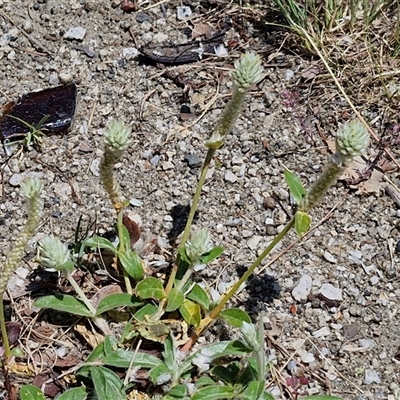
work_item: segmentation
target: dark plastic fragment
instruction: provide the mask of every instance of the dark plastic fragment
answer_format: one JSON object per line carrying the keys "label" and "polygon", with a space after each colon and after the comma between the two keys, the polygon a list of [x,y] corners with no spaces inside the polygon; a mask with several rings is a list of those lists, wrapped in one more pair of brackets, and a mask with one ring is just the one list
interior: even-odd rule
{"label": "dark plastic fragment", "polygon": [[36,128],[45,117],[47,117],[39,129],[45,134],[53,134],[67,131],[71,126],[75,112],[77,89],[75,83],[69,84],[30,93],[24,96],[16,103],[10,103],[6,105],[0,120],[0,139],[3,143],[6,140],[11,142],[23,139],[30,129],[23,123],[12,117],[14,116]]}

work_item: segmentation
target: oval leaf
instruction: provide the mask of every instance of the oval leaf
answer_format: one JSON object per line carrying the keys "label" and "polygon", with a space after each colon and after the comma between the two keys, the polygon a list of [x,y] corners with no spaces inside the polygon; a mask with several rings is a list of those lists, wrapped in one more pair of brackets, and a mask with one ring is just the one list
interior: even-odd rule
{"label": "oval leaf", "polygon": [[221,247],[217,246],[218,247],[215,247],[208,252],[200,256],[200,263],[202,264],[206,264],[210,262],[216,258],[223,253],[224,249],[225,248]]}
{"label": "oval leaf", "polygon": [[298,204],[299,204],[306,193],[306,191],[301,182],[299,178],[294,174],[288,170],[285,170],[284,173],[285,179],[288,186],[292,195]]}
{"label": "oval leaf", "polygon": [[96,315],[99,315],[110,310],[115,309],[121,307],[138,307],[142,305],[142,303],[138,297],[124,293],[118,293],[116,294],[112,294],[102,299],[99,303],[96,311]]}
{"label": "oval leaf", "polygon": [[91,238],[86,239],[83,243],[85,245],[83,246],[99,249],[99,248],[108,250],[115,254],[117,251],[116,247],[107,239],[96,235]]}
{"label": "oval leaf", "polygon": [[158,308],[155,305],[151,304],[147,304],[141,308],[134,314],[134,318],[139,321],[144,321],[146,316],[152,316],[158,312]]}
{"label": "oval leaf", "polygon": [[58,395],[57,400],[85,400],[87,397],[87,393],[85,388],[83,387],[78,387],[80,388],[76,388],[70,389],[65,392],[59,396]]}
{"label": "oval leaf", "polygon": [[199,305],[187,299],[186,299],[183,303],[181,307],[179,309],[181,314],[187,323],[196,327],[200,324],[201,316],[201,310]]}
{"label": "oval leaf", "polygon": [[121,379],[112,371],[107,368],[100,366],[95,367],[91,367],[90,372],[97,398],[102,399],[126,400],[126,396]]}
{"label": "oval leaf", "polygon": [[162,385],[166,383],[171,379],[172,375],[171,371],[168,369],[166,365],[162,364],[153,368],[149,371],[149,376],[152,382],[156,385]]}
{"label": "oval leaf", "polygon": [[177,310],[182,304],[184,300],[184,296],[183,293],[175,288],[173,288],[168,295],[168,302],[166,308],[166,312],[171,312]]}
{"label": "oval leaf", "polygon": [[244,311],[238,308],[230,308],[232,309],[228,309],[221,312],[220,315],[226,322],[235,327],[241,327],[243,322],[252,323],[251,319],[248,314]]}
{"label": "oval leaf", "polygon": [[189,294],[186,296],[191,300],[192,300],[197,303],[206,310],[208,310],[210,306],[210,300],[206,292],[201,286],[196,283],[193,287]]}
{"label": "oval leaf", "polygon": [[26,385],[22,386],[19,393],[21,400],[46,400],[46,398],[39,388],[33,385]]}
{"label": "oval leaf", "polygon": [[132,278],[137,280],[142,278],[144,273],[142,261],[136,252],[127,250],[127,251],[119,254],[119,260],[121,264],[124,269]]}
{"label": "oval leaf", "polygon": [[216,385],[208,387],[198,389],[192,398],[192,400],[213,400],[232,399],[236,395],[233,388],[228,386],[222,386]]}
{"label": "oval leaf", "polygon": [[140,298],[144,299],[151,298],[159,300],[165,297],[164,289],[161,281],[154,277],[150,277],[141,281],[137,284],[135,289],[136,293]]}
{"label": "oval leaf", "polygon": [[94,317],[84,303],[80,301],[71,296],[67,295],[50,295],[38,299],[34,302],[34,306],[40,308],[47,308],[56,310],[68,313],[75,315],[87,317]]}

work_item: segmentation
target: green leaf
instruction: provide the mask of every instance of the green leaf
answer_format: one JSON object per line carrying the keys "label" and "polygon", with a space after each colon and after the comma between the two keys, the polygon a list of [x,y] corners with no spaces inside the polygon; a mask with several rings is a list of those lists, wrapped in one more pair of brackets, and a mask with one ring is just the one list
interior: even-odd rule
{"label": "green leaf", "polygon": [[134,367],[148,368],[152,368],[162,364],[162,361],[153,355],[140,352],[136,353],[132,352],[134,351],[129,352],[121,349],[114,353],[109,355],[103,358],[103,363],[110,366],[121,368],[127,368],[131,365]]}
{"label": "green leaf", "polygon": [[78,387],[80,388],[76,388],[70,389],[65,392],[59,396],[58,395],[57,400],[85,400],[87,397],[87,393],[85,388],[83,387]]}
{"label": "green leaf", "polygon": [[199,305],[187,299],[183,302],[183,303],[179,310],[181,314],[185,320],[188,325],[192,325],[196,327],[200,324],[201,316],[201,310]]}
{"label": "green leaf", "polygon": [[19,394],[21,400],[46,400],[46,398],[39,388],[33,385],[23,385],[20,390]]}
{"label": "green leaf", "polygon": [[265,381],[253,381],[249,383],[247,387],[243,393],[243,400],[261,400],[261,397],[263,394],[265,386]]}
{"label": "green leaf", "polygon": [[99,249],[105,249],[110,251],[114,254],[118,253],[117,252],[117,249],[113,244],[112,242],[105,238],[96,235],[92,237],[85,240],[84,239],[83,245],[87,247]]}
{"label": "green leaf", "polygon": [[139,298],[133,295],[130,295],[126,293],[118,293],[109,295],[101,300],[97,306],[96,315],[97,316],[107,311],[121,307],[137,307],[143,304]]}
{"label": "green leaf", "polygon": [[181,398],[187,395],[187,387],[186,385],[178,384],[180,385],[173,386],[168,392],[168,396],[170,396],[176,398]]}
{"label": "green leaf", "polygon": [[[129,250],[131,247],[131,241],[130,237],[129,232],[125,225],[122,224],[120,225],[117,224],[117,229],[119,230],[120,228],[121,232],[121,234],[123,245],[122,247],[124,250],[125,251]],[[119,244],[118,249],[120,249],[121,248],[121,244]],[[119,233],[118,236],[120,237]]]}
{"label": "green leaf", "polygon": [[155,305],[151,304],[147,304],[140,309],[134,314],[134,318],[139,321],[144,321],[146,316],[152,316],[158,312],[158,308]]}
{"label": "green leaf", "polygon": [[215,383],[215,381],[211,378],[208,376],[202,376],[197,379],[195,383],[195,387],[198,389],[199,388],[208,386],[216,384]]}
{"label": "green leaf", "polygon": [[266,392],[264,392],[261,397],[261,400],[275,400],[275,399],[270,393]]}
{"label": "green leaf", "polygon": [[193,394],[192,400],[213,400],[232,399],[236,395],[232,387],[222,386],[215,384],[215,385],[198,389],[194,395]]}
{"label": "green leaf", "polygon": [[180,261],[185,263],[189,265],[191,264],[191,262],[187,256],[186,253],[186,248],[184,247],[182,247],[178,249],[178,253],[180,256]]}
{"label": "green leaf", "polygon": [[173,288],[168,295],[168,300],[167,304],[166,309],[167,312],[171,312],[177,310],[182,304],[184,300],[184,296],[183,293],[175,288]]}
{"label": "green leaf", "polygon": [[197,303],[203,308],[206,310],[208,310],[210,306],[210,300],[207,293],[201,286],[196,283],[193,287],[189,294],[186,296],[188,299],[192,300]]}
{"label": "green leaf", "polygon": [[164,344],[164,350],[162,354],[163,354],[164,360],[165,365],[172,371],[178,369],[176,357],[176,346],[174,342],[173,337],[170,335],[165,339]]}
{"label": "green leaf", "polygon": [[238,356],[242,356],[251,352],[242,342],[236,340],[231,342],[226,347],[223,352],[218,355],[218,357],[224,357],[228,355],[234,356],[234,355]]}
{"label": "green leaf", "polygon": [[114,372],[107,368],[100,366],[90,367],[90,372],[97,398],[102,399],[126,400],[126,395],[123,386],[122,382],[118,376]]}
{"label": "green leaf", "polygon": [[252,323],[251,319],[248,314],[244,311],[238,308],[232,308],[221,311],[219,315],[223,318],[226,322],[235,327],[241,327],[243,322]]}
{"label": "green leaf", "polygon": [[34,302],[34,306],[40,308],[45,308],[53,309],[75,315],[87,317],[94,317],[90,311],[83,302],[80,301],[69,295],[50,295],[38,299]]}
{"label": "green leaf", "polygon": [[216,246],[208,252],[206,253],[201,255],[200,260],[199,260],[201,264],[206,264],[212,261],[219,256],[224,252],[224,248],[219,246]]}
{"label": "green leaf", "polygon": [[334,396],[322,395],[311,395],[313,396],[308,396],[300,398],[299,400],[343,400],[342,398]]}
{"label": "green leaf", "polygon": [[297,211],[295,214],[295,230],[298,236],[300,237],[304,236],[305,233],[307,233],[310,227],[311,223],[311,217],[306,213],[301,211]]}
{"label": "green leaf", "polygon": [[300,201],[301,203],[302,198],[306,195],[306,191],[299,178],[293,173],[288,170],[285,170],[284,173],[285,179],[291,193],[291,194],[299,205]]}
{"label": "green leaf", "polygon": [[105,354],[99,358],[105,364],[111,366],[122,368],[127,368],[131,365],[135,367],[150,368],[163,364],[163,362],[157,357],[147,353],[130,351],[119,348],[117,339],[111,336],[107,336],[104,341],[103,354]]}
{"label": "green leaf", "polygon": [[215,376],[226,384],[232,384],[236,383],[237,379],[237,377],[240,371],[240,367],[238,363],[234,362],[232,362],[225,367],[225,366],[219,365],[211,369],[210,373]]}
{"label": "green leaf", "polygon": [[139,282],[136,286],[135,290],[137,295],[143,299],[153,298],[159,300],[165,297],[164,289],[161,281],[153,277],[149,277]]}
{"label": "green leaf", "polygon": [[172,374],[168,367],[164,364],[156,366],[149,371],[149,376],[154,385],[162,385],[170,381],[172,376]]}
{"label": "green leaf", "polygon": [[136,252],[128,250],[122,253],[118,253],[119,260],[122,266],[129,276],[136,280],[141,279],[144,273],[142,261]]}

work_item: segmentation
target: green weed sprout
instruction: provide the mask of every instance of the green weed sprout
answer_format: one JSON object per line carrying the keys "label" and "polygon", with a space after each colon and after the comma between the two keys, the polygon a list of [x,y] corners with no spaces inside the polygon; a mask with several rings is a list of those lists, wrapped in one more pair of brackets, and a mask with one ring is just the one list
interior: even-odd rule
{"label": "green weed sprout", "polygon": [[22,142],[25,147],[29,150],[31,149],[32,145],[42,142],[44,134],[41,129],[43,125],[50,116],[50,115],[44,116],[38,123],[36,127],[20,118],[12,115],[7,115],[7,117],[12,118],[25,125],[29,130],[26,135],[23,139],[12,143]]}
{"label": "green weed sprout", "polygon": [[11,252],[9,253],[5,264],[1,270],[0,279],[0,324],[4,350],[4,357],[8,360],[11,356],[11,351],[6,328],[4,310],[3,297],[9,280],[16,268],[19,262],[23,256],[25,247],[34,234],[39,225],[43,207],[43,201],[41,198],[41,194],[44,186],[38,178],[29,178],[22,182],[21,187],[23,193],[27,200],[28,204],[27,211],[28,219],[24,228],[18,237]]}
{"label": "green weed sprout", "polygon": [[208,150],[202,169],[185,228],[180,244],[177,260],[173,267],[168,283],[165,290],[168,295],[174,284],[182,252],[189,237],[192,224],[209,167],[211,161],[217,149],[222,147],[226,137],[231,130],[238,116],[245,99],[246,95],[250,88],[261,80],[263,70],[260,56],[249,52],[242,55],[235,63],[235,68],[231,75],[233,82],[233,91],[231,100],[227,104],[217,125],[210,137],[206,142],[206,146]]}
{"label": "green weed sprout", "polygon": [[104,319],[97,316],[97,311],[72,276],[74,269],[74,264],[71,259],[70,252],[67,245],[62,243],[59,238],[52,236],[45,236],[38,244],[39,253],[37,260],[42,266],[50,270],[61,272],[77,293],[83,304],[80,303],[71,296],[46,296],[39,299],[35,302],[35,307],[46,308],[55,308],[64,311],[70,312],[73,310],[75,314],[90,317],[101,330],[106,334],[111,334],[106,322]]}

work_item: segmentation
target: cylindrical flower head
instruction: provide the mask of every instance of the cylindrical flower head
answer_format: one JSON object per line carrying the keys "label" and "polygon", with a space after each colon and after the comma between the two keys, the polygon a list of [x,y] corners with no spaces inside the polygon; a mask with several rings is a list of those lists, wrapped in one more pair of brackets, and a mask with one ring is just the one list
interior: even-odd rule
{"label": "cylindrical flower head", "polygon": [[118,161],[131,142],[129,136],[131,132],[131,128],[118,121],[111,121],[104,133],[104,151],[103,158],[100,165],[100,174],[104,187],[110,198],[114,207],[119,211],[122,196],[120,187],[112,172],[114,166]]}
{"label": "cylindrical flower head", "polygon": [[363,123],[356,119],[349,122],[346,122],[340,131],[338,132],[336,142],[336,150],[340,155],[343,161],[341,162],[346,163],[353,158],[362,154],[365,152],[369,145],[370,140],[370,136],[368,131]]}
{"label": "cylindrical flower head", "polygon": [[206,142],[206,147],[213,149],[218,149],[223,145],[226,135],[230,132],[239,114],[242,105],[245,99],[246,93],[252,86],[261,80],[262,73],[263,69],[261,63],[261,58],[254,53],[245,53],[235,63],[235,69],[232,73],[233,84],[233,92],[231,100],[228,102],[216,127],[210,138]]}
{"label": "cylindrical flower head", "polygon": [[37,260],[43,267],[50,269],[59,271],[66,270],[72,272],[73,268],[73,264],[70,259],[70,252],[67,245],[62,243],[59,238],[52,236],[45,236],[38,244],[39,254]]}
{"label": "cylindrical flower head", "polygon": [[200,229],[192,233],[191,238],[185,244],[186,256],[190,261],[192,265],[196,265],[200,263],[200,257],[212,249],[210,232],[206,229]]}
{"label": "cylindrical flower head", "polygon": [[234,85],[238,88],[239,91],[245,91],[249,90],[252,86],[261,80],[263,69],[261,64],[261,60],[260,56],[252,52],[244,53],[239,60],[235,61],[235,69],[232,73],[232,77]]}
{"label": "cylindrical flower head", "polygon": [[243,321],[240,330],[240,336],[241,340],[245,345],[247,348],[253,351],[259,351],[263,346],[263,337],[261,341],[260,342],[257,332],[256,328],[254,324]]}
{"label": "cylindrical flower head", "polygon": [[120,121],[111,121],[108,126],[104,133],[104,142],[106,150],[117,154],[121,155],[127,148],[131,142],[129,138],[132,129]]}
{"label": "cylindrical flower head", "polygon": [[24,254],[25,248],[29,240],[34,234],[40,222],[41,214],[43,207],[43,201],[40,197],[44,186],[38,178],[29,178],[21,183],[21,189],[28,201],[28,219],[24,228],[18,237],[11,252],[8,254],[6,262],[0,274],[0,293],[4,292],[7,286],[8,281]]}
{"label": "cylindrical flower head", "polygon": [[336,153],[332,155],[330,161],[320,176],[310,189],[302,200],[299,205],[299,211],[307,212],[317,204],[324,195],[330,186],[334,185],[338,179],[355,156],[363,154],[366,150],[369,144],[370,137],[366,127],[359,120],[354,120],[347,123],[343,126],[342,130],[338,132],[337,139]]}

